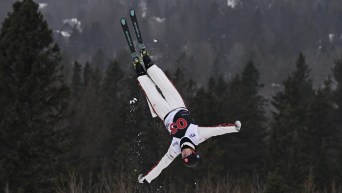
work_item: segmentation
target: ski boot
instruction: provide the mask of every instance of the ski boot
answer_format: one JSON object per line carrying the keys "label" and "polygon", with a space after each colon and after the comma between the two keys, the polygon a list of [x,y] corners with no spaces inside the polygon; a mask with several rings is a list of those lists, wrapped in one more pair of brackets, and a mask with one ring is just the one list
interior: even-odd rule
{"label": "ski boot", "polygon": [[146,73],[141,63],[140,62],[139,58],[137,57],[136,56],[133,60],[133,62],[137,76],[147,75],[146,74]]}
{"label": "ski boot", "polygon": [[154,66],[154,64],[149,56],[148,52],[144,49],[141,50],[141,55],[145,66],[146,72],[147,70],[147,69],[151,67],[153,64]]}

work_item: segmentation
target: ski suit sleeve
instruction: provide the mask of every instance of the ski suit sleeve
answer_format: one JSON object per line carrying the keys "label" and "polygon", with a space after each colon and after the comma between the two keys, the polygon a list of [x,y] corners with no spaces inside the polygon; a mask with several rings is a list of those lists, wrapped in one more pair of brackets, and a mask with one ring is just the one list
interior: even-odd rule
{"label": "ski suit sleeve", "polygon": [[144,176],[144,179],[149,183],[157,177],[158,177],[162,170],[166,168],[180,153],[178,153],[170,146],[167,152],[157,164]]}
{"label": "ski suit sleeve", "polygon": [[239,132],[239,131],[241,127],[241,123],[240,121],[236,121],[235,124],[231,124],[227,123],[216,126],[210,127],[202,127],[200,126],[198,127],[199,143],[201,143],[210,138],[214,136],[216,136],[231,133]]}

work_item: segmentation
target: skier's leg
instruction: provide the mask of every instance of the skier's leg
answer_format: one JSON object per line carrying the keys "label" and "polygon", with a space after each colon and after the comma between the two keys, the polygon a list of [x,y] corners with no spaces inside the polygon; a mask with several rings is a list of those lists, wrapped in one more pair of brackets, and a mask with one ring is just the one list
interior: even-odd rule
{"label": "skier's leg", "polygon": [[181,107],[185,107],[184,101],[179,93],[172,83],[170,81],[162,70],[151,62],[150,58],[147,55],[143,57],[146,69],[147,69],[147,73],[151,78],[156,85],[158,86],[166,100],[170,105],[172,109],[180,108]]}
{"label": "skier's leg", "polygon": [[172,110],[173,110],[170,106],[160,94],[157,89],[156,86],[152,81],[147,75],[140,75],[142,76],[138,76],[138,80],[140,84],[140,85],[145,93],[148,100],[151,106],[157,115],[163,120],[166,115]]}

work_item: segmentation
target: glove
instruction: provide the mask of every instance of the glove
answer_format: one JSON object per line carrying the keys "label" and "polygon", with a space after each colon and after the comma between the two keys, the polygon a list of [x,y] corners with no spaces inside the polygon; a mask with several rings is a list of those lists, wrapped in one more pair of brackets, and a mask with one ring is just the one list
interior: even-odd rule
{"label": "glove", "polygon": [[138,182],[141,183],[148,183],[143,175],[144,174],[140,174],[138,177]]}
{"label": "glove", "polygon": [[235,127],[237,131],[239,131],[241,127],[241,122],[240,121],[236,121],[235,123]]}

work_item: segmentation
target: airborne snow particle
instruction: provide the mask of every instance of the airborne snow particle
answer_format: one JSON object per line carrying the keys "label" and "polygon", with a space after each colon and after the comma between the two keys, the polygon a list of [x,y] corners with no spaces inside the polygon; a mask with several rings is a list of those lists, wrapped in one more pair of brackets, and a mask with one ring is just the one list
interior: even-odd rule
{"label": "airborne snow particle", "polygon": [[63,24],[66,24],[70,26],[71,27],[75,28],[80,32],[82,32],[81,24],[81,20],[80,22],[77,18],[72,18],[68,19],[64,19],[63,21]]}
{"label": "airborne snow particle", "polygon": [[159,23],[163,23],[166,19],[167,18],[154,17],[157,22]]}
{"label": "airborne snow particle", "polygon": [[146,2],[142,1],[141,1],[139,5],[141,9],[142,13],[141,15],[143,19],[144,18],[145,18],[147,14],[147,6]]}
{"label": "airborne snow particle", "polygon": [[39,3],[39,9],[43,9],[43,8],[47,7],[48,4],[46,3]]}
{"label": "airborne snow particle", "polygon": [[69,32],[65,31],[56,30],[56,33],[60,34],[65,38],[69,38],[71,35]]}
{"label": "airborne snow particle", "polygon": [[227,6],[233,8],[235,8],[238,3],[238,0],[227,0]]}
{"label": "airborne snow particle", "polygon": [[332,42],[335,40],[335,34],[331,33],[327,36],[329,36],[329,41]]}
{"label": "airborne snow particle", "polygon": [[136,100],[138,99],[134,98],[128,102],[131,104],[134,104],[138,101]]}

